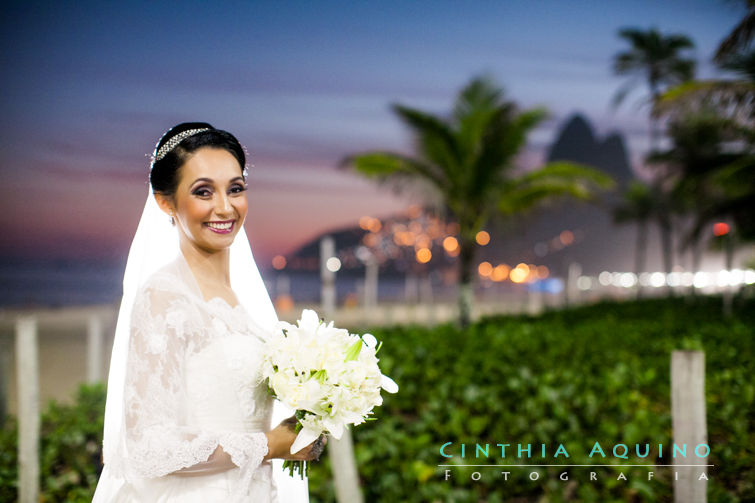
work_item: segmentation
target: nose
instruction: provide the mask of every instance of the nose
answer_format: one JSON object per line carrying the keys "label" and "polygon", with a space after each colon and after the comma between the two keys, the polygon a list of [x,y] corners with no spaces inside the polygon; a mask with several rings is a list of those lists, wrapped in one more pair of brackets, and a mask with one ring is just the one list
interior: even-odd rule
{"label": "nose", "polygon": [[218,215],[229,216],[233,213],[233,206],[228,195],[224,193],[220,193],[216,200],[216,206],[215,210]]}

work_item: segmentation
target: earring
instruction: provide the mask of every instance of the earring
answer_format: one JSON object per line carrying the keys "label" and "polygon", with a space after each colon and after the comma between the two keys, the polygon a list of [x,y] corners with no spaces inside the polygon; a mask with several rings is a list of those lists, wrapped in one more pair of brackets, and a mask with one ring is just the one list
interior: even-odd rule
{"label": "earring", "polygon": [[175,225],[174,214],[174,213],[172,210],[170,213],[170,221],[171,225]]}

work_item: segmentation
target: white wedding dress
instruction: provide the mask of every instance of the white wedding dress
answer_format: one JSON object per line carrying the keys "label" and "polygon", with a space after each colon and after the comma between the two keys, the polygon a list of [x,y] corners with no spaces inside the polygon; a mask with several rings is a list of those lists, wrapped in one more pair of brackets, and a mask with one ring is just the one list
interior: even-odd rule
{"label": "white wedding dress", "polygon": [[[253,321],[241,304],[233,307],[221,298],[204,299],[183,256],[179,257],[153,274],[140,289],[133,306],[124,395],[125,433],[110,462],[106,462],[94,498],[94,502],[274,502],[279,500],[271,461],[262,461],[268,450],[264,432],[270,430],[273,401],[259,375],[263,343],[267,334]],[[219,448],[230,455],[235,467],[228,468],[227,459],[223,460]]]}

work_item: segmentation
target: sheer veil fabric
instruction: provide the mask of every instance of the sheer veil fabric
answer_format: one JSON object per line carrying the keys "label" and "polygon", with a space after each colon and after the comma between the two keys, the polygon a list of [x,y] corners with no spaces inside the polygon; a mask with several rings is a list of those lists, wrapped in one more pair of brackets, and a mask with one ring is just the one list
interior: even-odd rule
{"label": "sheer veil fabric", "polygon": [[[130,338],[132,333],[131,320],[137,293],[151,275],[181,255],[176,227],[170,224],[168,216],[160,210],[150,188],[145,206],[129,253],[123,281],[123,294],[116,327],[108,380],[103,447],[103,455],[106,468],[121,477],[128,477],[129,471],[125,429],[126,413],[124,406],[126,375]],[[245,231],[242,225],[231,247],[230,254],[231,285],[240,304],[255,324],[270,334],[277,322],[277,316],[254,259]],[[290,477],[282,469],[282,460],[275,459],[273,463],[273,475],[279,502],[308,502],[308,480]],[[291,415],[292,411],[276,400],[273,409],[272,426]],[[94,501],[108,501],[106,494],[97,494]],[[192,278],[194,289],[199,290]]]}

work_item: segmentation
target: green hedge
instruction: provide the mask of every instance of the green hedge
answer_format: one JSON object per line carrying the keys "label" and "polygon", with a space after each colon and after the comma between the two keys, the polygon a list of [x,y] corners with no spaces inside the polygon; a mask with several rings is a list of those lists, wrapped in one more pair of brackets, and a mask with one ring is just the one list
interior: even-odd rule
{"label": "green hedge", "polygon": [[[71,405],[51,401],[42,415],[40,430],[40,448],[41,502],[90,502],[96,486],[100,462],[105,400],[105,389],[103,384],[81,385]],[[11,417],[0,433],[0,501],[17,501],[17,422]]]}
{"label": "green hedge", "polygon": [[[498,468],[480,468],[481,480],[471,481],[471,469],[453,468],[451,481],[444,481],[441,463],[531,463],[535,464],[642,463],[670,464],[671,437],[670,394],[670,351],[677,349],[703,349],[706,353],[706,389],[710,458],[709,502],[755,501],[755,384],[752,378],[755,367],[755,302],[740,303],[734,319],[722,321],[720,299],[703,298],[611,303],[529,317],[491,317],[463,331],[450,325],[429,329],[420,327],[376,329],[372,332],[385,343],[380,353],[382,369],[399,383],[400,394],[387,396],[374,421],[353,429],[355,450],[366,501],[456,501],[460,502],[539,501],[672,501],[673,474],[670,468],[655,468],[655,479],[648,482],[646,468],[623,469],[626,480],[617,480],[619,472],[612,468],[596,469],[598,481],[589,481],[589,468],[541,469],[538,482],[528,480],[529,470],[512,468],[509,482],[504,481]],[[474,443],[533,443],[533,458],[529,461],[500,457],[500,449],[487,460],[474,458]],[[311,470],[312,502],[335,500],[327,461]],[[664,445],[663,457],[657,457],[657,446],[648,458],[616,459],[608,449],[617,443]],[[586,457],[595,441],[599,441],[609,457],[604,460]],[[439,452],[441,444],[454,441],[456,458],[444,459]],[[551,457],[559,443],[564,444],[571,458]],[[546,443],[550,458],[539,458],[540,443]],[[464,462],[458,456],[460,443],[468,444]],[[558,474],[569,471],[569,482],[559,481]]]}
{"label": "green hedge", "polygon": [[[366,501],[550,502],[672,501],[672,470],[655,468],[655,479],[647,482],[647,468],[624,469],[627,480],[616,480],[618,471],[597,468],[598,481],[589,481],[586,468],[572,468],[567,482],[557,479],[561,469],[539,469],[540,481],[529,482],[523,469],[512,468],[509,482],[504,482],[497,468],[483,468],[481,481],[471,481],[469,469],[453,468],[451,481],[443,481],[442,463],[460,463],[458,444],[467,443],[466,463],[501,463],[500,453],[487,460],[474,458],[474,443],[533,443],[533,463],[584,464],[602,462],[585,456],[594,442],[599,441],[609,456],[604,462],[671,464],[668,447],[671,443],[669,380],[670,352],[675,349],[704,349],[706,353],[706,390],[709,443],[711,447],[709,502],[755,501],[755,492],[755,336],[755,301],[741,301],[732,320],[722,320],[719,299],[702,298],[610,303],[530,317],[491,317],[462,332],[450,324],[434,328],[396,327],[371,331],[385,343],[379,355],[382,369],[400,384],[400,393],[386,396],[384,405],[376,409],[378,420],[354,428],[355,450]],[[102,386],[83,387],[72,406],[51,403],[43,415],[41,452],[44,501],[90,501],[95,485],[105,396]],[[16,424],[9,420],[0,434],[0,501],[14,501],[16,488]],[[309,471],[312,503],[335,500],[327,455]],[[665,444],[663,458],[653,449],[649,459],[616,460],[608,451],[614,443],[645,444]],[[539,444],[547,443],[549,456],[561,442],[571,458],[539,458]],[[455,442],[454,460],[439,456],[440,444]]]}

